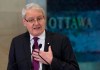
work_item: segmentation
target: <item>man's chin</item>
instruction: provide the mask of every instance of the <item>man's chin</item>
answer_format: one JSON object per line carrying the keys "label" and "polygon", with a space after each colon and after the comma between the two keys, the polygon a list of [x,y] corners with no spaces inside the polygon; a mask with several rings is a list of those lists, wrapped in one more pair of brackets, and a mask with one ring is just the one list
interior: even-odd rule
{"label": "man's chin", "polygon": [[42,34],[42,32],[38,32],[38,31],[31,34],[34,36],[38,36]]}

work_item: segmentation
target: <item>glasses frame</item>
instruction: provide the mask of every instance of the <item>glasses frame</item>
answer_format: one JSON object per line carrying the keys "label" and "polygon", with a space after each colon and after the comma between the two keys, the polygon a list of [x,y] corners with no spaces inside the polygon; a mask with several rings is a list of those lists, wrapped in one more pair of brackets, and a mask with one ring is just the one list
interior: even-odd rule
{"label": "glasses frame", "polygon": [[44,18],[44,16],[39,16],[39,17],[32,19],[28,20],[25,18],[24,17],[25,21],[26,21],[30,23],[35,23],[37,20],[37,22],[41,22]]}

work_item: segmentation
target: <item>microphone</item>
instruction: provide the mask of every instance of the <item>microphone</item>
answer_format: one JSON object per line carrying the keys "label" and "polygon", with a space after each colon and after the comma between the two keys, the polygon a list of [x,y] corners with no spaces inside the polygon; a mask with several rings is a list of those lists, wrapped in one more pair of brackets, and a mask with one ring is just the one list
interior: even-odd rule
{"label": "microphone", "polygon": [[[40,50],[41,46],[42,48],[42,44],[39,44],[38,48],[39,46],[39,52],[37,52],[40,57],[48,64],[50,64],[39,54]],[[32,49],[34,52],[35,46],[35,45],[33,45]],[[36,52],[36,51],[35,50],[35,52]]]}
{"label": "microphone", "polygon": [[39,44],[39,48],[43,47],[42,46],[42,44]]}
{"label": "microphone", "polygon": [[[42,44],[39,44],[39,52],[37,52],[40,57],[49,65],[50,65],[50,70],[52,70],[51,64],[50,64],[39,54],[40,50],[40,49],[42,46]],[[34,52],[35,46],[35,45],[33,45],[32,49]],[[48,42],[48,47],[50,45]],[[35,50],[35,52],[36,52],[36,51]]]}
{"label": "microphone", "polygon": [[[39,51],[42,46],[42,44],[39,44],[38,48],[39,46]],[[35,48],[35,45],[33,45],[32,50],[36,49]]]}
{"label": "microphone", "polygon": [[[38,52],[38,54],[48,65],[50,65],[50,70],[52,70],[51,64],[48,63],[43,57],[41,57],[41,56]],[[48,46],[50,46],[50,43],[47,43]],[[42,44],[41,43],[41,45],[42,45]]]}

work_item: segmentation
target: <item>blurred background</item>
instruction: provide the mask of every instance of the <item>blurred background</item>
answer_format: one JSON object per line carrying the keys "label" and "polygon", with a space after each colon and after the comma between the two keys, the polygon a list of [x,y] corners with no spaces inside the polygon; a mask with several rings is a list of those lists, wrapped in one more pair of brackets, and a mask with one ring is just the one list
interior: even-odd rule
{"label": "blurred background", "polygon": [[8,57],[8,53],[10,46],[11,41],[13,37],[24,32],[25,30],[25,29],[21,23],[22,23],[21,18],[21,10],[26,3],[26,1],[24,0],[0,0],[0,70],[7,70],[6,67],[7,69]]}
{"label": "blurred background", "polygon": [[100,32],[100,23],[99,25],[100,19],[100,4],[99,0],[62,0],[9,0],[3,0],[1,1],[0,2],[0,70],[6,70],[8,61],[8,56],[10,45],[12,38],[26,31],[26,30],[22,24],[21,11],[25,4],[31,3],[32,2],[40,4],[45,10],[47,17],[47,26],[46,28],[50,31],[54,32],[58,32],[65,35],[69,37],[71,41],[73,49],[77,58],[80,68],[80,70],[100,70],[100,66],[99,68],[100,62],[100,46],[99,41],[100,43],[100,36],[99,38]]}

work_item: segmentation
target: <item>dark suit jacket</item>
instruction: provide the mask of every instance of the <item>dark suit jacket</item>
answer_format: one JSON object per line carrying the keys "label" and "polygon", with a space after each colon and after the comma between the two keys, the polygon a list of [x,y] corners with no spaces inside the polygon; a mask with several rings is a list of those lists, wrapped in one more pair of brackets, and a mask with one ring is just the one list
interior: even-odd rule
{"label": "dark suit jacket", "polygon": [[[79,70],[79,67],[74,54],[71,46],[70,43],[69,39],[65,36],[58,34],[53,33],[46,31],[46,33],[45,46],[44,51],[48,51],[48,44],[46,43],[50,43],[52,51],[53,51],[53,59],[51,65],[47,65],[43,64],[42,67],[43,69],[41,70]],[[25,33],[20,35],[14,38],[12,41],[10,50],[9,55],[8,65],[7,70],[31,70],[31,58],[30,43],[30,37],[28,32]]]}

